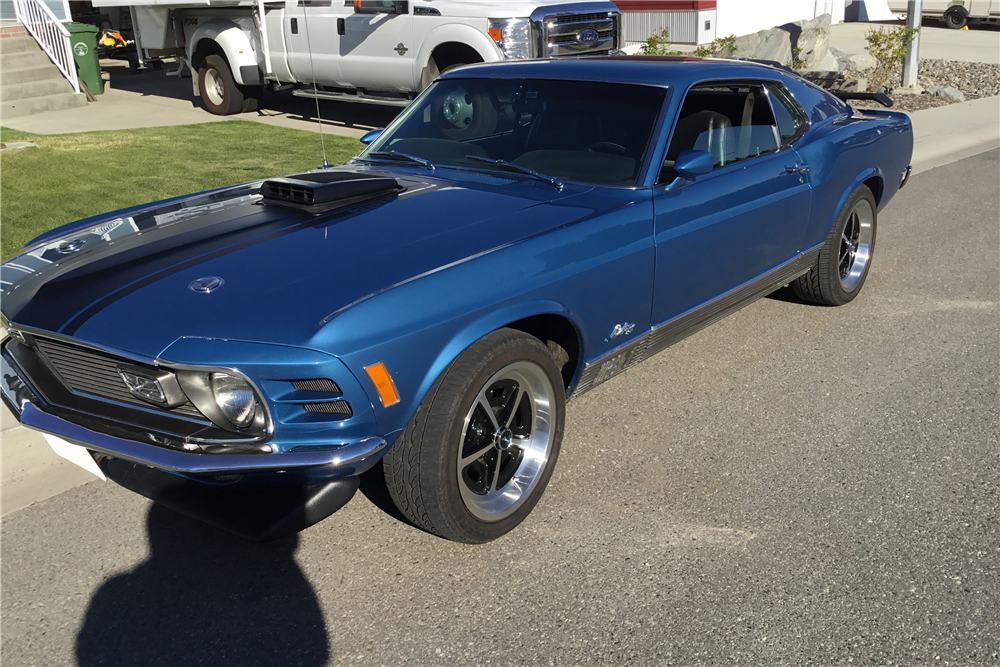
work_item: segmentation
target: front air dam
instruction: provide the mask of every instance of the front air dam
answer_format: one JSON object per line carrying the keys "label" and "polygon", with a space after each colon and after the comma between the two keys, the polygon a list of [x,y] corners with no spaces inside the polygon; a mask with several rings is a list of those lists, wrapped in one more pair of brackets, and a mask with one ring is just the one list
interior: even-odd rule
{"label": "front air dam", "polygon": [[308,486],[293,485],[265,488],[243,488],[232,485],[208,484],[119,459],[104,457],[98,463],[106,476],[126,488],[174,510],[224,530],[252,542],[270,541],[296,533],[326,518],[349,502],[359,487],[360,480],[356,475]]}

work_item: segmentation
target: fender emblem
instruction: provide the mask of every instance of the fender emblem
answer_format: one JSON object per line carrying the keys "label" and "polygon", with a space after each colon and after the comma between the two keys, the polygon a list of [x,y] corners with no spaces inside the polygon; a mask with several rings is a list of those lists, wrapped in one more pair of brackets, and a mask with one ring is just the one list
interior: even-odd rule
{"label": "fender emblem", "polygon": [[409,49],[405,47],[403,43],[399,43],[394,49],[398,54],[400,56],[404,56]]}

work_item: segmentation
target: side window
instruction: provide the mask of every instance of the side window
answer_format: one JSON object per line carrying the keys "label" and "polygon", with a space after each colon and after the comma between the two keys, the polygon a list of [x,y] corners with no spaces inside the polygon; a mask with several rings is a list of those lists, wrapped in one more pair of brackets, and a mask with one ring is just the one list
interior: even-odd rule
{"label": "side window", "polygon": [[696,86],[689,90],[678,117],[660,176],[660,182],[667,182],[677,176],[673,166],[679,154],[685,150],[707,151],[713,154],[715,169],[778,150],[779,143],[775,118],[763,86],[755,83],[713,83]]}
{"label": "side window", "polygon": [[782,146],[787,146],[796,140],[806,130],[808,123],[807,117],[804,111],[785,88],[778,84],[769,83],[766,87],[772,103],[772,107],[776,120]]}

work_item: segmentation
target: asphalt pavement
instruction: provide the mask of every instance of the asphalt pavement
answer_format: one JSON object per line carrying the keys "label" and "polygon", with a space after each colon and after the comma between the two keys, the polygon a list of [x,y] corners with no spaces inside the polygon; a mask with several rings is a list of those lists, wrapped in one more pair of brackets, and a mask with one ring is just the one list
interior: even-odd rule
{"label": "asphalt pavement", "polygon": [[551,485],[526,524],[494,543],[474,547],[449,543],[404,524],[394,517],[374,474],[347,508],[296,537],[264,545],[247,544],[155,505],[111,483],[88,483],[4,517],[0,545],[4,665],[294,665],[881,664],[996,665],[1000,660],[1000,458],[1000,308],[1000,151],[993,150],[916,175],[880,216],[873,270],[862,296],[841,309],[802,305],[781,291],[714,325],[568,404],[566,441]]}

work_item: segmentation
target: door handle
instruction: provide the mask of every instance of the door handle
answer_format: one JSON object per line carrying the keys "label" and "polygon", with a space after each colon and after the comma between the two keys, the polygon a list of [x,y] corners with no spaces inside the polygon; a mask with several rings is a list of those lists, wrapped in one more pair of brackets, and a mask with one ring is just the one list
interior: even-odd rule
{"label": "door handle", "polygon": [[809,172],[809,166],[805,164],[801,163],[797,163],[793,166],[785,166],[785,172],[790,174],[795,173],[802,175]]}

